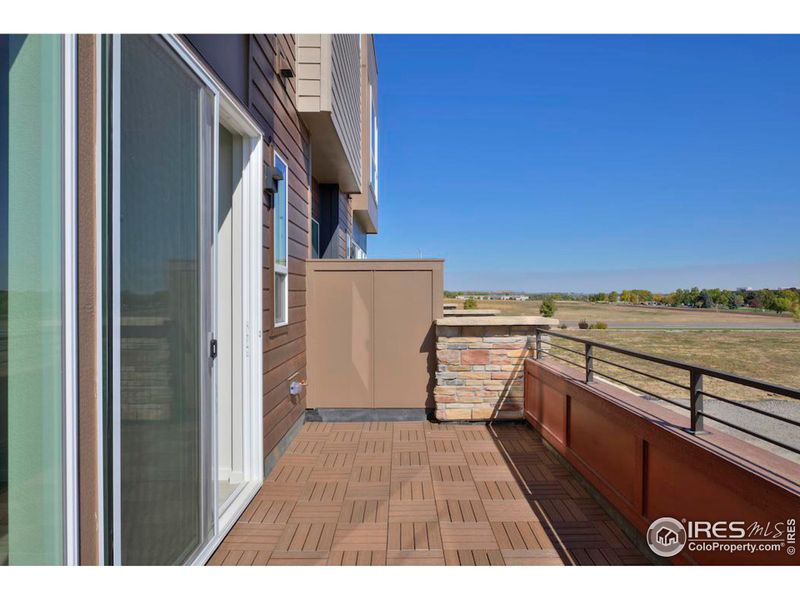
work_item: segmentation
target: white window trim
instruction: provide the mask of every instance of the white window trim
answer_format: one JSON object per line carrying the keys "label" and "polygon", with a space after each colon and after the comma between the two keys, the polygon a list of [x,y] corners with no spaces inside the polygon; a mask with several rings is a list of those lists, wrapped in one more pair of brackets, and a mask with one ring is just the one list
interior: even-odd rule
{"label": "white window trim", "polygon": [[[317,257],[313,256],[313,224],[317,224],[317,234],[319,238],[320,232],[320,226],[319,221],[312,216],[311,218],[312,226],[310,234],[311,240],[311,244],[310,244],[312,252],[312,258],[320,258],[319,254],[320,248],[317,248]],[[319,239],[318,242],[319,245]]]}
{"label": "white window trim", "polygon": [[[261,341],[262,331],[262,255],[262,224],[263,135],[257,124],[195,56],[191,50],[175,35],[162,35],[167,44],[202,81],[214,97],[215,115],[213,176],[214,215],[217,207],[218,129],[222,117],[243,133],[244,143],[243,159],[250,156],[243,174],[243,235],[247,236],[250,247],[243,252],[243,297],[244,383],[243,387],[244,413],[247,417],[243,431],[245,442],[244,470],[248,481],[226,505],[226,509],[220,512],[217,501],[218,490],[215,484],[210,500],[213,504],[214,536],[189,559],[190,564],[204,565],[260,488],[263,482],[262,365]],[[120,242],[119,238],[120,198],[119,178],[120,166],[120,75],[121,37],[117,34],[112,37],[112,103],[111,118],[112,136],[111,245],[112,281],[111,321],[112,361],[111,378],[112,444],[113,564],[121,564],[121,524],[120,371]],[[211,421],[212,474],[216,472],[217,448],[217,399],[215,382],[212,382]]]}
{"label": "white window trim", "polygon": [[77,148],[77,36],[73,34],[63,36],[63,106],[64,122],[63,145],[64,172],[63,183],[63,340],[64,388],[63,392],[64,410],[63,414],[64,446],[63,462],[64,488],[64,562],[68,565],[79,565],[78,465],[77,360]]}
{"label": "white window trim", "polygon": [[[278,274],[284,275],[285,279],[285,285],[283,291],[283,295],[285,314],[283,319],[279,321],[273,302],[274,322],[274,327],[280,327],[288,325],[289,321],[288,291],[289,285],[289,274],[288,270],[289,254],[288,240],[289,220],[289,204],[288,200],[289,190],[289,167],[288,163],[276,149],[273,153],[273,166],[277,166],[277,161],[280,161],[285,167],[286,176],[284,182],[286,193],[286,208],[285,212],[286,222],[284,246],[286,250],[286,265],[278,265],[275,255],[275,249],[276,245],[273,241],[273,266],[274,271],[273,280],[273,288],[277,287],[276,283]],[[276,206],[277,198],[274,198],[273,207],[273,239],[274,241],[277,230],[275,220],[277,213]],[[273,294],[279,293],[277,289],[273,289]]]}

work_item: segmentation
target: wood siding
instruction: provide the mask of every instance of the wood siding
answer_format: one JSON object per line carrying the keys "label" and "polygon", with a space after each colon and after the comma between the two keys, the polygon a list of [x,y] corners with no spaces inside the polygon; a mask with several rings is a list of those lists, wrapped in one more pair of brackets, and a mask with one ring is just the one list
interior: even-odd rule
{"label": "wood siding", "polygon": [[344,145],[348,160],[354,172],[358,174],[361,170],[360,99],[360,61],[359,36],[352,34],[332,34],[331,39],[331,110],[333,122]]}
{"label": "wood siding", "polygon": [[260,34],[252,36],[250,70],[250,112],[263,129],[265,138],[264,160],[272,163],[275,150],[288,162],[288,185],[289,323],[285,326],[274,328],[273,235],[273,212],[266,196],[263,207],[263,417],[264,455],[268,455],[305,410],[305,391],[295,398],[289,395],[289,383],[292,378],[306,379],[306,260],[309,254],[310,205],[310,142],[308,133],[297,114],[295,80],[282,78],[278,72],[280,54],[284,56],[291,66],[296,66],[294,35]]}

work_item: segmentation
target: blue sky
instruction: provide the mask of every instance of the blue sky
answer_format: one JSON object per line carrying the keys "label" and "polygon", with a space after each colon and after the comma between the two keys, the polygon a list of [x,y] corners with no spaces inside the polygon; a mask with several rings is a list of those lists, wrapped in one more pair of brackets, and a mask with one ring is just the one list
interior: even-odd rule
{"label": "blue sky", "polygon": [[371,258],[414,257],[444,258],[447,289],[513,289],[531,291],[589,291],[644,287],[663,292],[679,287],[800,286],[800,36],[380,36],[376,40],[379,71],[380,155],[380,234],[368,239]]}

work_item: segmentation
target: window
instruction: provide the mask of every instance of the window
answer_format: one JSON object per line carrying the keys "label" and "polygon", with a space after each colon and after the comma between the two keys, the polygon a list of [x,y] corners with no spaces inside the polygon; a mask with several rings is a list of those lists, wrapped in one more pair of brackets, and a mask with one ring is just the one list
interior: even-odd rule
{"label": "window", "polygon": [[311,221],[311,234],[312,254],[312,258],[319,258],[320,246],[320,236],[319,223],[316,219],[312,218]]}
{"label": "window", "polygon": [[275,312],[274,325],[279,326],[288,324],[288,256],[287,252],[288,246],[288,166],[276,151],[274,158],[274,165],[283,176],[278,183],[274,198],[274,308]]}
{"label": "window", "polygon": [[71,388],[73,355],[69,330],[72,300],[69,287],[75,275],[64,270],[69,261],[74,194],[70,184],[72,174],[70,68],[72,40],[56,35],[1,35],[0,40],[0,565],[53,565],[71,562],[69,502],[70,470],[74,470],[74,457],[70,453]]}
{"label": "window", "polygon": [[377,113],[375,107],[375,99],[373,95],[373,88],[371,84],[369,88],[370,112],[370,184],[377,204],[378,201],[378,132]]}

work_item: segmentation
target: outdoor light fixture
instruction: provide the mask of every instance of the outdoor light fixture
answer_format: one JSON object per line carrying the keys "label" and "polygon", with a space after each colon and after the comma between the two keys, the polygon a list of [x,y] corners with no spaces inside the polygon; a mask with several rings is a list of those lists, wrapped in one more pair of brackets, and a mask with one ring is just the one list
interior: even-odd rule
{"label": "outdoor light fixture", "polygon": [[275,167],[271,165],[265,165],[264,182],[264,191],[272,195],[273,195],[277,192],[278,182],[283,179],[282,173]]}
{"label": "outdoor light fixture", "polygon": [[294,71],[285,56],[281,53],[279,57],[279,71],[282,77],[287,78],[294,78]]}

